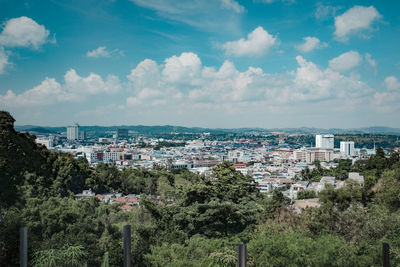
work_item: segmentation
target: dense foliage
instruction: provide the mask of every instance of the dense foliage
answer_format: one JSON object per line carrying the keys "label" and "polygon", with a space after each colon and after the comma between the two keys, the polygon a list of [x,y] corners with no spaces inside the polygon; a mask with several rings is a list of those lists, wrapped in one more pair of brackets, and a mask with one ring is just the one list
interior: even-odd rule
{"label": "dense foliage", "polygon": [[[319,168],[304,171],[303,178],[312,181],[318,180],[322,175],[331,175],[344,180],[350,171],[360,172],[365,178],[364,186],[348,180],[341,190],[328,187],[319,194],[321,206],[317,208],[307,208],[301,213],[293,213],[288,199],[280,191],[274,191],[269,198],[259,193],[251,178],[238,172],[228,163],[223,163],[215,168],[211,177],[205,177],[182,170],[170,172],[156,165],[152,171],[137,169],[118,170],[115,166],[100,164],[92,170],[83,159],[74,159],[72,155],[52,153],[34,143],[34,137],[13,131],[13,118],[6,112],[0,112],[0,206],[1,210],[0,239],[0,266],[18,266],[18,231],[20,226],[28,226],[30,265],[36,266],[122,266],[122,227],[126,224],[132,225],[132,259],[134,266],[235,266],[237,261],[237,243],[248,243],[248,266],[381,266],[381,242],[388,242],[391,247],[391,261],[394,266],[400,266],[400,165],[398,154],[385,155],[383,150],[378,150],[376,155],[365,161],[359,161],[352,165],[350,161],[340,161],[338,168],[330,170]],[[73,195],[91,187],[96,193],[115,192],[141,194],[140,207],[124,212],[119,209],[120,204],[106,204],[96,198],[80,201],[74,200]],[[308,198],[312,194],[307,192],[301,197]],[[161,196],[158,201],[153,196]]]}

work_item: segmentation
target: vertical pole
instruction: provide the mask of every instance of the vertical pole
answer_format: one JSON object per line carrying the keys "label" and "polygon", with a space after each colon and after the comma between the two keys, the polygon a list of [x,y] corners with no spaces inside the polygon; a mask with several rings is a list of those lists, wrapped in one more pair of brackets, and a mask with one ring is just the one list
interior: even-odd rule
{"label": "vertical pole", "polygon": [[124,267],[131,267],[131,226],[129,225],[125,225],[123,228],[123,234],[124,252]]}
{"label": "vertical pole", "polygon": [[20,230],[20,267],[27,267],[28,259],[28,246],[27,227],[21,227]]}
{"label": "vertical pole", "polygon": [[390,265],[389,256],[390,252],[390,248],[388,243],[383,243],[382,246],[382,251],[383,263],[383,267],[389,267]]}
{"label": "vertical pole", "polygon": [[238,247],[238,266],[241,267],[246,267],[247,255],[247,251],[246,244],[239,244]]}

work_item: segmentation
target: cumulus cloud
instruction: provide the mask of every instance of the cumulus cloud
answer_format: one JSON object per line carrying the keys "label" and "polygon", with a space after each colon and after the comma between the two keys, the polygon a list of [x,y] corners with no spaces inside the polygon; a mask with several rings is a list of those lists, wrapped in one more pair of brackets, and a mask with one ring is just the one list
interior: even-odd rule
{"label": "cumulus cloud", "polygon": [[136,68],[131,70],[130,74],[127,77],[129,81],[131,81],[135,88],[155,88],[159,85],[160,77],[160,72],[158,64],[154,61],[149,59],[144,60],[138,64]]}
{"label": "cumulus cloud", "polygon": [[[310,114],[315,114],[316,109],[321,109],[346,111],[367,106],[380,97],[384,100],[392,91],[388,90],[383,96],[374,95],[374,91],[357,77],[344,75],[330,68],[325,69],[301,56],[295,57],[298,67],[292,71],[279,74],[265,73],[262,68],[250,67],[243,71],[238,70],[232,61],[227,60],[220,66],[204,66],[199,56],[191,52],[186,52],[179,55],[172,56],[159,63],[150,59],[145,59],[132,69],[126,77],[128,81],[121,83],[117,77],[111,76],[104,78],[92,73],[85,77],[79,76],[75,70],[69,70],[64,77],[64,81],[59,82],[52,78],[47,78],[39,85],[22,93],[17,93],[9,91],[0,96],[0,105],[26,110],[32,106],[40,107],[46,105],[76,102],[88,100],[90,96],[105,94],[110,94],[120,91],[125,93],[121,98],[124,102],[117,105],[119,109],[135,112],[143,123],[152,124],[171,123],[171,115],[176,124],[180,122],[197,124],[201,120],[208,124],[210,116],[214,117],[213,124],[218,121],[217,117],[224,121],[228,118],[234,119],[238,116],[244,119],[248,116],[264,118],[266,112],[291,113],[288,118],[305,108],[309,110]],[[388,83],[394,79],[388,79]]]}
{"label": "cumulus cloud", "polygon": [[0,45],[8,47],[28,47],[34,49],[38,49],[47,42],[51,41],[55,41],[55,39],[51,40],[48,39],[50,31],[45,28],[45,26],[39,24],[30,18],[23,16],[22,17],[10,19],[4,23],[2,31],[0,35]]}
{"label": "cumulus cloud", "polygon": [[270,49],[274,46],[278,44],[278,39],[272,35],[267,32],[264,28],[260,26],[247,35],[247,39],[242,38],[236,41],[228,42],[222,45],[222,47],[227,55],[231,55],[239,57],[240,56],[262,56],[268,53]]}
{"label": "cumulus cloud", "polygon": [[133,95],[127,99],[126,104],[131,107],[139,107],[156,103],[167,104],[171,107],[191,107],[212,108],[213,105],[224,108],[226,112],[239,112],[247,105],[254,105],[251,103],[259,103],[259,105],[267,105],[272,109],[277,106],[282,107],[282,104],[306,102],[310,101],[317,102],[329,99],[345,99],[349,97],[353,99],[359,98],[371,92],[370,88],[356,78],[345,76],[331,69],[323,70],[313,63],[300,56],[296,57],[299,68],[293,73],[277,74],[266,73],[260,68],[250,67],[243,72],[239,71],[231,61],[225,61],[217,70],[215,67],[203,66],[198,56],[193,53],[183,53],[180,55],[167,58],[164,65],[160,65],[149,59],[144,60],[135,67],[127,77],[134,86]]}
{"label": "cumulus cloud", "polygon": [[396,77],[394,76],[390,76],[386,78],[384,82],[387,89],[391,91],[400,90],[400,83]]}
{"label": "cumulus cloud", "polygon": [[81,93],[84,95],[93,95],[103,93],[115,93],[120,90],[121,85],[118,77],[113,75],[108,75],[106,81],[99,75],[94,73],[90,73],[87,77],[82,77],[78,75],[74,69],[70,69],[64,76],[65,83],[64,85],[64,89],[72,94],[77,95]]}
{"label": "cumulus cloud", "polygon": [[162,74],[166,81],[176,83],[182,83],[189,84],[187,83],[195,84],[199,78],[199,75],[202,65],[200,58],[196,54],[192,53],[182,53],[179,57],[175,56],[165,59],[165,66],[163,70],[162,69]]}
{"label": "cumulus cloud", "polygon": [[303,37],[304,43],[297,46],[296,47],[298,50],[304,53],[307,53],[313,50],[322,48],[327,46],[327,43],[321,43],[319,39],[315,37]]}
{"label": "cumulus cloud", "polygon": [[232,0],[221,0],[222,7],[228,9],[230,9],[237,13],[243,13],[245,10],[246,9],[237,2],[238,1]]}
{"label": "cumulus cloud", "polygon": [[92,58],[108,58],[114,56],[123,55],[123,52],[118,49],[110,50],[108,50],[106,46],[99,46],[99,47],[91,51],[88,51],[86,54],[87,57]]}
{"label": "cumulus cloud", "polygon": [[335,30],[334,34],[337,40],[342,41],[347,41],[349,35],[357,33],[363,30],[371,30],[371,25],[377,20],[382,17],[376,9],[372,6],[367,7],[361,6],[354,6],[341,15],[335,17]]}
{"label": "cumulus cloud", "polygon": [[384,83],[385,87],[386,90],[378,92],[375,93],[373,99],[372,104],[376,107],[379,112],[387,113],[391,113],[395,111],[396,110],[400,110],[400,105],[397,104],[400,102],[400,83],[396,76],[389,76],[385,78]]}
{"label": "cumulus cloud", "polygon": [[8,64],[10,64],[8,60],[8,55],[2,46],[1,48],[0,46],[0,74],[3,74],[5,71],[5,69]]}
{"label": "cumulus cloud", "polygon": [[45,78],[39,85],[20,94],[16,94],[9,89],[5,95],[0,95],[0,104],[9,107],[41,106],[55,104],[65,102],[76,102],[83,101],[87,96],[104,93],[114,93],[120,90],[121,86],[118,77],[110,74],[105,81],[98,74],[91,73],[86,77],[79,76],[73,68],[64,74],[64,82],[62,85],[53,78]]}
{"label": "cumulus cloud", "polygon": [[329,67],[333,70],[342,72],[343,71],[347,71],[356,67],[360,65],[362,61],[362,58],[360,54],[356,51],[350,51],[345,53],[344,53],[337,57],[329,61]]}

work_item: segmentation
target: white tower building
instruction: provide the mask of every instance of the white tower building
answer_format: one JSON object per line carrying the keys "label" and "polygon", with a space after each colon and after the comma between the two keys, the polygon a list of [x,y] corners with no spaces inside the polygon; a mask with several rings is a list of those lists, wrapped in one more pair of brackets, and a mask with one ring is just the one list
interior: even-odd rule
{"label": "white tower building", "polygon": [[78,140],[79,136],[78,134],[79,132],[79,126],[76,122],[73,126],[68,126],[67,129],[67,139],[70,140]]}
{"label": "white tower building", "polygon": [[340,144],[340,151],[342,155],[349,156],[353,156],[355,155],[354,142],[352,141],[341,141]]}

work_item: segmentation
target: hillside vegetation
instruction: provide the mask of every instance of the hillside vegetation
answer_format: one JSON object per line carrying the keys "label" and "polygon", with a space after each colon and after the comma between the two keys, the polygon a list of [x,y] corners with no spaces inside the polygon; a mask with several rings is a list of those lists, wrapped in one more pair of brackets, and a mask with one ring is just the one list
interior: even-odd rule
{"label": "hillside vegetation", "polygon": [[[121,266],[123,257],[122,246],[122,226],[128,224],[132,225],[132,259],[134,266],[237,266],[236,244],[248,243],[248,266],[381,266],[381,242],[388,242],[391,247],[391,261],[394,266],[400,266],[400,165],[398,154],[385,155],[382,149],[368,160],[349,167],[344,161],[338,174],[345,178],[348,171],[359,171],[365,178],[365,187],[347,181],[346,186],[338,190],[329,187],[320,193],[321,207],[309,208],[300,213],[293,212],[288,201],[281,192],[275,191],[270,198],[258,193],[251,178],[236,171],[231,164],[226,162],[217,166],[209,178],[191,173],[185,170],[170,172],[156,165],[152,172],[140,169],[125,169],[121,171],[114,166],[99,164],[97,168],[90,168],[84,159],[75,159],[70,155],[50,152],[42,146],[35,145],[33,136],[16,132],[13,127],[14,120],[6,111],[0,113],[0,266],[18,266],[18,228],[26,225],[29,229],[29,261],[32,266],[91,266]],[[122,204],[106,204],[94,197],[83,201],[74,200],[73,195],[89,188],[97,193],[114,192],[141,194],[139,208],[123,212],[119,208]],[[309,179],[313,180],[314,174],[309,173]],[[153,196],[161,196],[157,202]]]}

